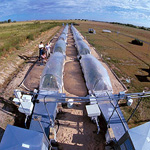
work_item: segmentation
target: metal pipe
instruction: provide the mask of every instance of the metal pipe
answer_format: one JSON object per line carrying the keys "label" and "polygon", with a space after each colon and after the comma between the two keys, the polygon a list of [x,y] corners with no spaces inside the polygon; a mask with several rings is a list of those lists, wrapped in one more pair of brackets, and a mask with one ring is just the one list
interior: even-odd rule
{"label": "metal pipe", "polygon": [[[131,96],[133,98],[139,98],[139,96],[142,97],[150,97],[150,95],[147,94],[150,94],[150,91],[146,92],[134,93],[128,93],[124,94],[124,98],[125,100],[126,96]],[[62,96],[63,97],[53,95],[49,95],[41,94],[33,92],[30,92],[30,95],[31,94],[35,94],[43,96],[48,96],[52,98],[57,98],[61,99],[62,97],[62,99],[66,98],[81,99],[89,99],[89,97],[76,97]],[[110,97],[108,96],[103,96],[99,97],[96,97],[96,99],[102,99]],[[119,94],[113,94],[113,97],[118,98],[119,98]],[[25,93],[29,93],[29,92],[22,91],[19,92]],[[65,93],[61,93],[59,94],[63,94]]]}

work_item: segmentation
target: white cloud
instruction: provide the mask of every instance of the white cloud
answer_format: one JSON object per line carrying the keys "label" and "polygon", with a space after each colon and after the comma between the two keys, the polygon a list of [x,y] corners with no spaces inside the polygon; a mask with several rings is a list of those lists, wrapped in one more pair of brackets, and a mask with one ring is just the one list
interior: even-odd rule
{"label": "white cloud", "polygon": [[150,15],[147,15],[141,12],[134,12],[130,11],[132,12],[127,12],[121,11],[119,12],[115,11],[116,14],[120,14],[120,12],[125,19],[131,18],[130,19],[140,20],[141,19],[149,20],[150,22]]}
{"label": "white cloud", "polygon": [[19,9],[20,11],[24,11],[28,9],[32,10],[33,9],[42,10],[50,8],[53,10],[55,9],[60,12],[66,9],[67,11],[68,9],[71,10],[72,12],[85,11],[96,11],[102,9],[107,9],[107,7],[116,7],[124,9],[131,9],[148,10],[149,12],[150,6],[150,1],[148,0],[121,0],[123,1],[117,0],[104,0],[106,1],[98,0],[59,0],[55,1],[51,0],[47,1],[47,0],[10,0],[5,0],[0,4],[0,8],[4,11],[2,12],[9,12],[9,10],[14,11],[14,12]]}
{"label": "white cloud", "polygon": [[100,0],[52,0],[48,0],[50,1],[44,0],[4,0],[0,0],[0,9],[0,13],[1,17],[15,14],[28,13],[40,13],[44,14],[49,13],[47,14],[54,13],[62,13],[67,14],[74,13],[93,12],[100,12],[105,14],[106,13],[115,13],[123,17],[129,17],[134,14],[138,20],[140,18],[149,20],[150,16],[149,17],[150,4],[150,0]]}

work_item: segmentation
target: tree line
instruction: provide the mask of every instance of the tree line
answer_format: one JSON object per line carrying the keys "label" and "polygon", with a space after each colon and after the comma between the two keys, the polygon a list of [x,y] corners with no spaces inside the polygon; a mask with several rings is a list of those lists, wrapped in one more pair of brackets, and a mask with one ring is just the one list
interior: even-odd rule
{"label": "tree line", "polygon": [[4,23],[8,23],[15,22],[17,21],[13,21],[10,19],[4,21],[0,21],[0,24]]}
{"label": "tree line", "polygon": [[150,31],[150,28],[149,28],[142,26],[138,26],[131,24],[127,24],[115,22],[110,22],[111,24],[115,24],[122,25],[135,28],[146,30]]}

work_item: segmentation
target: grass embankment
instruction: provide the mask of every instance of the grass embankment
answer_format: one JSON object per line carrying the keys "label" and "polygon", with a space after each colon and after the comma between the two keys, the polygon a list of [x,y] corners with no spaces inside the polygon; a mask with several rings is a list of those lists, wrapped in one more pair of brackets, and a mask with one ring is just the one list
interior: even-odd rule
{"label": "grass embankment", "polygon": [[31,57],[36,51],[36,55],[38,55],[38,44],[43,40],[44,44],[50,40],[56,33],[61,27],[62,23],[60,22],[48,21],[50,22],[43,22],[43,20],[40,24],[40,22],[20,22],[8,24],[1,24],[0,26],[0,30],[1,28],[2,32],[0,32],[0,54],[1,52],[0,59],[1,59],[0,64],[0,92],[4,90],[7,85],[14,75],[16,75],[19,70],[20,70],[20,66],[24,67],[22,66],[25,61],[21,56]]}
{"label": "grass embankment", "polygon": [[15,50],[19,50],[19,48],[25,45],[30,41],[33,40],[38,37],[41,33],[50,29],[56,26],[61,25],[61,23],[57,22],[46,22],[40,23],[40,21],[36,21],[34,22],[24,23],[20,24],[16,23],[1,25],[0,26],[0,56],[6,56],[10,53],[7,53]]}
{"label": "grass embankment", "polygon": [[[81,35],[86,36],[86,38],[90,44],[94,46],[99,54],[102,54],[103,58],[115,72],[121,80],[127,87],[128,88],[128,92],[141,92],[144,90],[150,90],[150,74],[149,76],[150,70],[149,68],[150,64],[150,52],[149,54],[150,47],[149,45],[144,43],[143,46],[140,46],[131,44],[132,38],[124,36],[120,34],[113,32],[111,34],[102,32],[103,29],[108,29],[112,31],[118,31],[123,34],[130,35],[139,39],[142,40],[149,42],[150,36],[150,31],[146,31],[139,29],[117,25],[107,24],[109,23],[91,22],[87,21],[85,22],[81,21],[83,22],[76,22],[80,24],[80,25],[75,27],[83,34]],[[150,112],[149,108],[150,108],[149,98],[147,98],[142,101],[138,109],[132,119],[129,123],[129,127],[138,125],[149,120]],[[134,101],[134,103],[132,107],[121,107],[122,110],[126,119],[129,117],[137,102]],[[92,28],[96,30],[96,34],[89,34],[88,31],[89,28]],[[127,82],[126,79],[129,79],[130,83]]]}
{"label": "grass embankment", "polygon": [[[53,21],[47,22],[43,22],[43,20],[40,24],[40,22],[27,22],[3,24],[0,25],[0,43],[1,53],[0,60],[1,58],[0,65],[0,95],[1,93],[0,102],[0,117],[1,115],[0,124],[0,139],[1,141],[2,134],[8,123],[13,125],[15,122],[15,125],[19,125],[24,117],[19,114],[16,110],[16,107],[14,107],[9,99],[12,98],[13,92],[18,86],[23,79],[26,72],[29,67],[34,63],[34,59],[30,61],[30,57],[39,55],[38,54],[38,45],[42,40],[44,44],[48,42],[60,29],[62,27],[62,23],[52,22]],[[15,77],[13,81],[12,82],[13,77]],[[6,85],[10,83],[9,86]],[[20,72],[19,74],[17,73]]]}

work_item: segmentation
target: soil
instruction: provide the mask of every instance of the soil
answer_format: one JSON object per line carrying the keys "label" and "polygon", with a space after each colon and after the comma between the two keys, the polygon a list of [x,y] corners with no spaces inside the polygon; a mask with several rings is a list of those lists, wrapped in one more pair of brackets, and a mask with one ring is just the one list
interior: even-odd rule
{"label": "soil", "polygon": [[[87,115],[85,107],[86,103],[74,103],[73,107],[69,109],[68,107],[61,108],[61,113],[58,114],[57,118],[59,122],[59,128],[57,134],[57,138],[58,146],[60,150],[69,150],[71,149],[76,150],[80,149],[89,150],[103,150],[105,146],[105,123],[103,118],[99,117],[101,130],[99,134],[97,134],[97,129],[96,124],[93,123]],[[15,119],[18,118],[24,118],[21,113],[17,112],[17,106],[11,102],[12,98],[13,90],[19,85],[23,88],[32,91],[36,88],[39,88],[40,76],[44,67],[40,65],[40,63],[37,59],[36,55],[33,55],[27,62],[20,72],[15,76],[14,76],[12,81],[10,82],[0,98],[0,138],[1,138],[5,129],[7,124],[15,124],[23,127],[21,119]],[[86,87],[85,82],[79,62],[77,58],[77,51],[75,47],[72,33],[69,28],[69,31],[67,43],[66,60],[64,68],[64,92],[68,96],[84,96],[88,95],[88,91]],[[125,90],[117,79],[107,66],[106,64],[102,62],[108,71],[112,84],[114,92],[115,93]],[[101,61],[101,59],[94,49],[88,44],[92,49],[92,54]],[[60,34],[61,30],[53,39],[51,42],[53,47],[57,39]]]}

